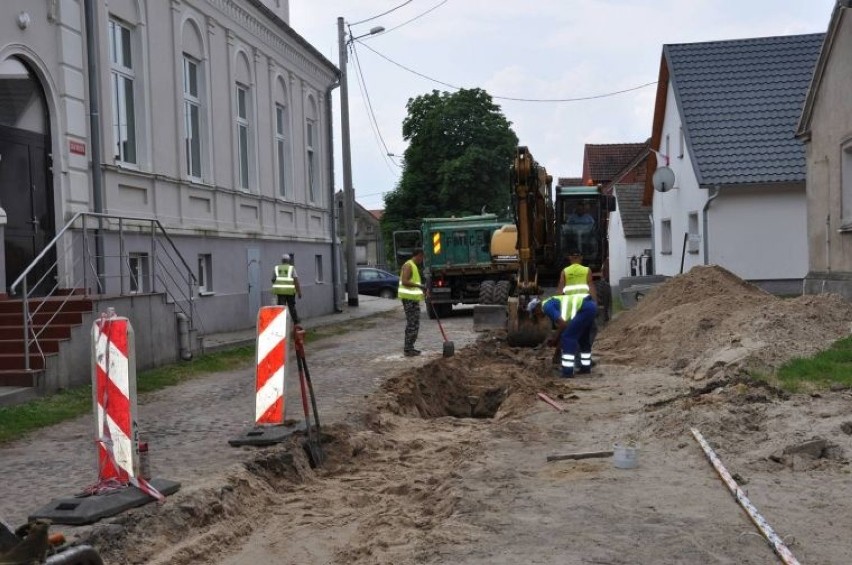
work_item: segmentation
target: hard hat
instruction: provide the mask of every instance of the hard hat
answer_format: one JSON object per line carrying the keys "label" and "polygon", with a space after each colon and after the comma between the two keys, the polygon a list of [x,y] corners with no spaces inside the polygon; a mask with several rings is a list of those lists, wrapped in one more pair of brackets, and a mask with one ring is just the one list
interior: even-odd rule
{"label": "hard hat", "polygon": [[288,254],[286,253],[281,255],[283,256],[281,257],[282,261],[287,262],[288,262],[291,260],[291,256]]}
{"label": "hard hat", "polygon": [[531,299],[526,308],[528,313],[533,313],[537,306],[541,305],[541,300],[537,298],[532,298],[534,299]]}

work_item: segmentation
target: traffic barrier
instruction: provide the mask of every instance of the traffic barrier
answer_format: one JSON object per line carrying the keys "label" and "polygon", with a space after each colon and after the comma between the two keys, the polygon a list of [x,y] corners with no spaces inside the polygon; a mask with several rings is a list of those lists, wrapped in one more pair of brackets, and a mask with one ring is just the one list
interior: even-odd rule
{"label": "traffic barrier", "polygon": [[154,500],[163,501],[166,496],[180,489],[180,483],[161,479],[146,480],[140,473],[137,419],[135,344],[133,328],[127,318],[117,316],[110,307],[92,326],[92,381],[98,476],[97,483],[73,498],[57,499],[29,517],[31,519],[46,518],[55,523],[79,525],[93,522]]}
{"label": "traffic barrier", "polygon": [[282,442],[296,431],[305,429],[304,422],[293,426],[285,425],[285,405],[287,376],[291,371],[288,361],[292,356],[292,336],[294,327],[288,309],[282,305],[260,307],[257,319],[257,336],[255,382],[255,425],[239,437],[229,440],[229,444],[236,447],[246,445],[263,446]]}

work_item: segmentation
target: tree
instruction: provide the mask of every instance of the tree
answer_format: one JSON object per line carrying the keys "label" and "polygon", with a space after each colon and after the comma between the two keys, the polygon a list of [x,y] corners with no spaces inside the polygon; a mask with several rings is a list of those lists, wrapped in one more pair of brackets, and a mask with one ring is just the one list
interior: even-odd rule
{"label": "tree", "polygon": [[381,221],[385,242],[392,243],[394,230],[418,229],[421,218],[460,216],[489,212],[503,214],[510,202],[508,173],[518,140],[509,122],[487,92],[480,89],[463,89],[453,93],[435,91],[410,99],[407,104],[408,115],[403,122],[403,138],[409,143],[405,153],[403,174],[395,190],[385,195],[385,209]]}

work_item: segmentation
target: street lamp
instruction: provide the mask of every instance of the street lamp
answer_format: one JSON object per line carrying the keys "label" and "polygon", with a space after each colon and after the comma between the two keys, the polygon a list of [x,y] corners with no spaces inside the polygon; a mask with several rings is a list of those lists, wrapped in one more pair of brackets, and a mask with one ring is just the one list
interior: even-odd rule
{"label": "street lamp", "polygon": [[346,241],[345,250],[346,260],[348,305],[357,307],[359,303],[358,298],[355,250],[354,207],[354,190],[352,184],[351,151],[350,144],[349,118],[347,72],[347,56],[346,49],[348,44],[357,39],[384,31],[384,27],[378,26],[373,28],[367,33],[361,36],[347,38],[345,33],[343,17],[337,17],[338,29],[340,81],[341,116],[342,160],[343,169],[345,230]]}

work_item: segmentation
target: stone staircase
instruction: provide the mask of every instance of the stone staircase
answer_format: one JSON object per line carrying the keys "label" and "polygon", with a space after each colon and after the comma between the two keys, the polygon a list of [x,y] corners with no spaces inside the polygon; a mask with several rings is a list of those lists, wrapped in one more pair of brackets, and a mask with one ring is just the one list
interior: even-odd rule
{"label": "stone staircase", "polygon": [[26,361],[24,353],[23,305],[22,299],[0,299],[0,405],[14,404],[37,395],[41,377],[44,373],[46,358],[58,355],[61,342],[70,340],[72,330],[82,324],[85,315],[93,312],[93,301],[76,291],[67,291],[48,298],[31,298],[28,302],[29,311],[34,316],[29,336],[38,335],[37,343],[30,343],[30,368],[26,370]]}

